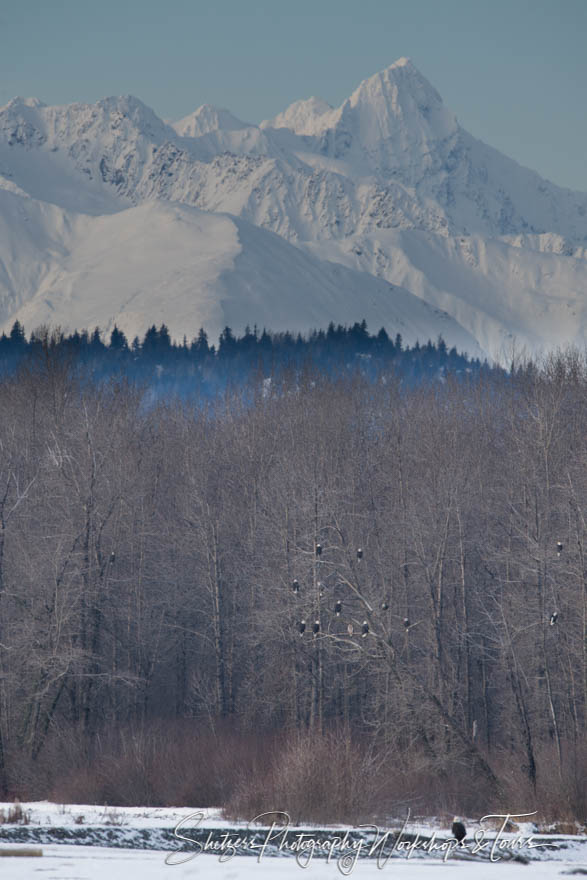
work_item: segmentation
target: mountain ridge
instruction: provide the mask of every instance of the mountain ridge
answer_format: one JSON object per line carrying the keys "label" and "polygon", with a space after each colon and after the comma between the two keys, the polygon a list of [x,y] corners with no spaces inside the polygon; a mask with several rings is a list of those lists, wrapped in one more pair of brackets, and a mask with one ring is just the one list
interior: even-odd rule
{"label": "mountain ridge", "polygon": [[[139,99],[129,96],[50,108],[37,99],[15,99],[0,109],[0,188],[58,206],[65,211],[92,215],[113,214],[153,200],[176,202],[209,212],[226,213],[277,234],[315,259],[333,261],[412,291],[435,307],[446,311],[491,355],[513,335],[534,348],[567,340],[569,313],[576,312],[575,332],[568,342],[582,341],[587,307],[578,295],[587,266],[587,195],[558,187],[465,132],[438,93],[409,59],[403,58],[363,81],[337,109],[316,98],[295,102],[271,120],[255,125],[242,122],[227,110],[204,105],[175,124],[167,124]],[[479,242],[493,241],[499,272],[472,255],[484,251]],[[480,292],[472,312],[469,293],[461,288],[464,278]],[[440,251],[444,267],[442,285],[432,277]],[[536,284],[555,270],[559,287]],[[466,258],[460,238],[470,243]],[[5,304],[0,319],[11,320]]]}

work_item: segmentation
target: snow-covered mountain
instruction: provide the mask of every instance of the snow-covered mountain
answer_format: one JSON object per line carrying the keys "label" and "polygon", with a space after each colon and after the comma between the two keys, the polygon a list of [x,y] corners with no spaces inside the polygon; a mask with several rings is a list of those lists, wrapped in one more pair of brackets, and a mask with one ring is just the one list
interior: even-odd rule
{"label": "snow-covered mountain", "polygon": [[[132,339],[154,324],[166,323],[174,339],[193,338],[203,325],[215,339],[227,325],[242,331],[247,324],[304,331],[311,327],[325,327],[332,319],[348,325],[365,317],[370,327],[391,326],[407,340],[435,338],[439,333],[457,347],[481,354],[473,337],[448,315],[401,288],[379,279],[310,255],[270,232],[231,215],[204,212],[190,206],[156,200],[101,216],[77,214],[5,192],[0,220],[0,239],[5,255],[16,254],[16,259],[5,258],[3,285],[12,292],[1,305],[12,313],[7,325],[18,319],[27,329],[43,324],[72,328],[95,327],[110,331],[115,323]],[[27,299],[18,298],[21,289],[33,291]]]}
{"label": "snow-covered mountain", "polygon": [[242,122],[232,115],[229,110],[221,109],[207,104],[201,106],[195,111],[173,125],[174,130],[181,136],[190,137],[198,137],[202,135],[220,130],[235,131],[250,127],[247,123]]}
{"label": "snow-covered mountain", "polygon": [[239,121],[228,111],[205,105],[174,125],[167,125],[135,97],[107,98],[94,105],[47,107],[35,99],[14,99],[0,111],[0,325],[7,326],[18,316],[29,329],[44,320],[69,326],[124,321],[137,333],[159,319],[191,335],[204,323],[212,333],[223,321],[238,329],[255,322],[276,329],[305,329],[329,322],[366,319],[374,331],[379,323],[410,338],[444,335],[450,344],[499,356],[514,337],[533,348],[570,342],[583,344],[587,337],[587,196],[549,183],[465,132],[432,86],[408,59],[403,59],[364,81],[338,109],[315,97],[296,102],[277,116],[256,126]]}

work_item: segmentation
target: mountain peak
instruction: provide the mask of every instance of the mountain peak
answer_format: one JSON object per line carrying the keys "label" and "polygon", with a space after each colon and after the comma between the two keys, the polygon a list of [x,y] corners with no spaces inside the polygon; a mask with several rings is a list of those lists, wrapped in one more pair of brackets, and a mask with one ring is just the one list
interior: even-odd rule
{"label": "mountain peak", "polygon": [[386,172],[396,169],[399,164],[419,165],[418,156],[424,157],[438,144],[455,134],[458,128],[455,116],[444,106],[440,95],[409,58],[401,57],[386,68],[363,80],[339,108],[335,109],[317,97],[295,102],[272,120],[262,122],[260,127],[287,128],[299,135],[321,137],[321,151],[336,158],[346,158],[353,152],[363,166],[377,172]]}
{"label": "mountain peak", "polygon": [[390,69],[394,68],[409,67],[415,67],[412,62],[411,58],[402,56],[390,65]]}
{"label": "mountain peak", "polygon": [[[335,109],[316,96],[296,102],[266,126],[246,126],[226,110],[205,104],[172,128],[134,96],[112,97],[96,102],[43,107],[37,99],[17,98],[0,112],[0,268],[0,321],[15,321],[19,303],[32,305],[17,317],[33,326],[43,321],[74,320],[94,325],[98,314],[115,319],[131,302],[134,315],[159,323],[174,315],[178,327],[190,327],[194,274],[201,271],[202,323],[215,302],[221,315],[228,289],[223,280],[230,264],[240,279],[231,288],[231,314],[245,325],[250,292],[259,289],[269,311],[276,290],[284,292],[283,324],[297,314],[312,327],[327,313],[312,302],[329,302],[328,320],[355,320],[371,301],[371,288],[363,290],[360,274],[349,279],[348,298],[339,299],[337,271],[298,259],[303,252],[411,290],[436,310],[424,326],[440,333],[439,311],[446,311],[488,351],[497,351],[511,333],[530,345],[574,339],[584,345],[587,307],[577,292],[587,287],[587,195],[558,189],[472,137],[460,127],[438,93],[408,58],[401,58],[365,80]],[[382,303],[372,313],[375,321],[403,330],[412,310],[388,311],[399,294],[378,284]],[[214,212],[226,212],[236,219],[213,218]],[[77,319],[69,304],[77,297]],[[268,270],[267,251],[275,253]]]}
{"label": "mountain peak", "polygon": [[440,95],[409,59],[401,58],[390,66],[363,81],[341,107],[339,125],[364,152],[373,170],[385,173],[402,166],[411,168],[409,179],[413,177],[412,170],[419,174],[428,168],[430,155],[436,152],[436,148],[457,132],[458,126],[454,114],[444,106]]}
{"label": "mountain peak", "polygon": [[82,117],[88,115],[90,120],[94,118],[94,112],[96,108],[103,114],[103,118],[107,119],[113,117],[118,119],[117,125],[121,125],[129,131],[133,129],[140,134],[159,141],[168,139],[171,132],[169,128],[148,105],[135,96],[127,94],[128,95],[106,97],[101,99],[94,105],[71,105],[77,107]]}
{"label": "mountain peak", "polygon": [[260,124],[260,128],[287,128],[300,135],[313,134],[316,127],[316,121],[333,110],[330,104],[318,97],[313,96],[309,98],[296,101],[285,110],[270,120],[266,120]]}
{"label": "mountain peak", "polygon": [[236,131],[251,127],[248,123],[242,122],[229,111],[210,104],[203,104],[190,114],[172,125],[173,129],[182,137],[198,137],[215,131]]}
{"label": "mountain peak", "polygon": [[442,97],[409,58],[402,57],[386,68],[363,80],[355,90],[349,100],[354,105],[362,99],[373,100],[381,97],[390,102],[394,111],[399,108],[400,104],[410,100],[415,101],[416,107],[426,111],[433,105],[438,106],[443,106]]}
{"label": "mountain peak", "polygon": [[41,109],[47,106],[45,103],[38,98],[34,97],[30,97],[14,96],[7,104],[0,108],[3,111],[20,111],[25,108],[30,109]]}
{"label": "mountain peak", "polygon": [[108,96],[101,99],[97,102],[97,106],[108,111],[118,111],[129,116],[141,115],[154,116],[158,119],[152,109],[137,97],[130,94],[117,96]]}
{"label": "mountain peak", "polygon": [[47,105],[37,97],[22,97],[18,96],[9,101],[10,105],[21,105],[30,108],[34,109],[46,107]]}

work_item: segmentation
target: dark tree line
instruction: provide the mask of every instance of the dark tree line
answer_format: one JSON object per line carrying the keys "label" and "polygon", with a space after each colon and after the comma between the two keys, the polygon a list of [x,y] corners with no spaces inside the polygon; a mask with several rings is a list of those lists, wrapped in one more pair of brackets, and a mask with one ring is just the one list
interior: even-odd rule
{"label": "dark tree line", "polygon": [[[339,733],[339,767],[365,762],[363,785],[384,781],[383,804],[464,805],[468,810],[551,808],[579,815],[584,808],[586,665],[587,364],[573,352],[512,372],[487,371],[408,386],[392,371],[372,380],[357,370],[336,378],[307,368],[267,384],[263,377],[210,399],[170,398],[145,406],[145,394],[123,379],[89,382],[59,345],[46,338],[0,386],[0,786],[6,794],[46,796],[75,769],[78,801],[106,795],[90,779],[108,730],[127,731],[109,757],[120,762],[158,724],[167,745],[182,724],[182,736],[220,738],[229,725],[232,745],[287,734],[322,738]],[[248,778],[235,769],[210,796],[249,805],[245,789],[262,773],[252,761]],[[152,779],[152,788],[119,792],[111,798],[178,799],[177,791],[163,796]],[[192,786],[181,796],[198,804],[201,767],[190,767]],[[289,744],[289,766],[301,768]],[[149,773],[138,760],[140,779]]]}
{"label": "dark tree line", "polygon": [[0,375],[9,375],[28,359],[38,357],[47,344],[57,356],[69,359],[76,368],[97,381],[123,375],[131,381],[147,384],[156,395],[198,393],[212,398],[231,384],[242,386],[245,377],[256,378],[260,375],[276,377],[309,368],[316,369],[331,376],[359,371],[373,379],[380,371],[392,369],[408,381],[442,376],[446,373],[466,375],[490,370],[489,366],[447,347],[443,339],[407,347],[398,332],[393,340],[383,328],[371,336],[364,321],[350,327],[330,325],[327,330],[316,330],[305,335],[286,332],[274,333],[247,328],[242,336],[235,335],[229,326],[223,330],[216,345],[210,343],[203,328],[192,341],[173,342],[165,325],[150,327],[141,341],[138,337],[131,341],[115,326],[107,338],[99,329],[68,334],[43,327],[33,332],[28,340],[21,324],[16,321],[9,335],[0,335]]}

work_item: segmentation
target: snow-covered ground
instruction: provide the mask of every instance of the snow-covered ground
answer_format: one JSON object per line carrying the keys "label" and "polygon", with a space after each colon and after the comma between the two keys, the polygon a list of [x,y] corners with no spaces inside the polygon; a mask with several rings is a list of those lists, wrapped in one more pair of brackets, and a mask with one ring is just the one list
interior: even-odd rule
{"label": "snow-covered ground", "polygon": [[[302,869],[294,859],[257,859],[245,856],[236,856],[224,864],[215,856],[202,855],[182,864],[166,865],[166,853],[102,848],[51,845],[44,847],[42,857],[0,859],[0,875],[7,880],[30,880],[46,878],[53,880],[165,880],[201,878],[207,880],[296,880],[309,876],[318,880],[334,880],[343,876],[337,864],[314,859],[308,868]],[[466,862],[431,860],[412,861],[396,859],[380,869],[374,861],[362,861],[356,864],[348,876],[371,880],[388,876],[404,880],[433,880],[438,877],[459,880],[522,880],[530,876],[535,880],[551,880],[570,873],[580,867],[576,862],[562,861],[538,862],[528,866],[518,864]]]}
{"label": "snow-covered ground", "polygon": [[[587,837],[568,835],[539,835],[530,821],[520,822],[518,832],[501,833],[498,838],[510,844],[521,837],[525,842],[517,851],[531,861],[528,865],[508,859],[507,849],[494,848],[494,862],[486,850],[481,860],[472,856],[473,838],[480,824],[466,819],[471,843],[468,850],[454,852],[440,847],[432,855],[407,847],[419,834],[424,841],[436,834],[441,845],[451,833],[437,820],[394,821],[389,828],[378,829],[378,840],[389,830],[392,842],[399,833],[406,836],[406,847],[391,854],[390,845],[378,851],[379,859],[368,857],[368,845],[335,847],[329,861],[324,841],[344,840],[345,831],[356,833],[358,829],[335,826],[318,829],[310,825],[291,828],[295,835],[303,834],[305,841],[315,840],[317,845],[294,848],[278,847],[283,820],[272,827],[252,826],[223,819],[219,810],[190,808],[106,807],[91,805],[59,805],[48,802],[21,803],[29,825],[0,825],[0,851],[41,848],[43,856],[0,856],[0,876],[9,880],[47,876],[53,880],[102,880],[198,877],[222,880],[304,876],[297,872],[305,870],[318,879],[346,874],[366,878],[392,873],[401,878],[434,877],[439,869],[447,876],[471,880],[507,880],[531,872],[533,877],[550,878],[563,874],[587,872]],[[71,833],[91,832],[94,836],[83,844],[43,842],[42,833],[62,831],[66,841],[71,841]],[[235,847],[207,845],[209,852],[202,852],[202,841],[226,842],[227,835]],[[188,830],[193,824],[206,831],[198,844]],[[269,833],[277,834],[278,844],[272,848],[262,846]],[[31,839],[19,842],[10,837],[16,827]],[[259,834],[255,848],[238,841],[249,841],[252,830]],[[185,853],[180,851],[182,833],[191,841]],[[5,816],[13,804],[0,804]],[[556,840],[557,848],[541,845]],[[100,845],[111,838],[112,847]],[[495,832],[487,832],[488,839],[495,839]],[[166,839],[161,838],[162,830],[169,832]],[[159,839],[163,848],[153,848]]]}
{"label": "snow-covered ground", "polygon": [[[117,807],[82,804],[58,804],[47,801],[20,802],[21,810],[28,816],[28,826],[55,827],[65,827],[86,825],[99,826],[145,828],[175,828],[177,823],[196,813],[203,816],[200,822],[201,827],[227,827],[234,824],[222,818],[220,809],[206,808],[202,809],[191,807]],[[0,803],[0,812],[8,813],[15,805],[11,802]],[[3,827],[8,827],[0,825],[0,836]]]}

